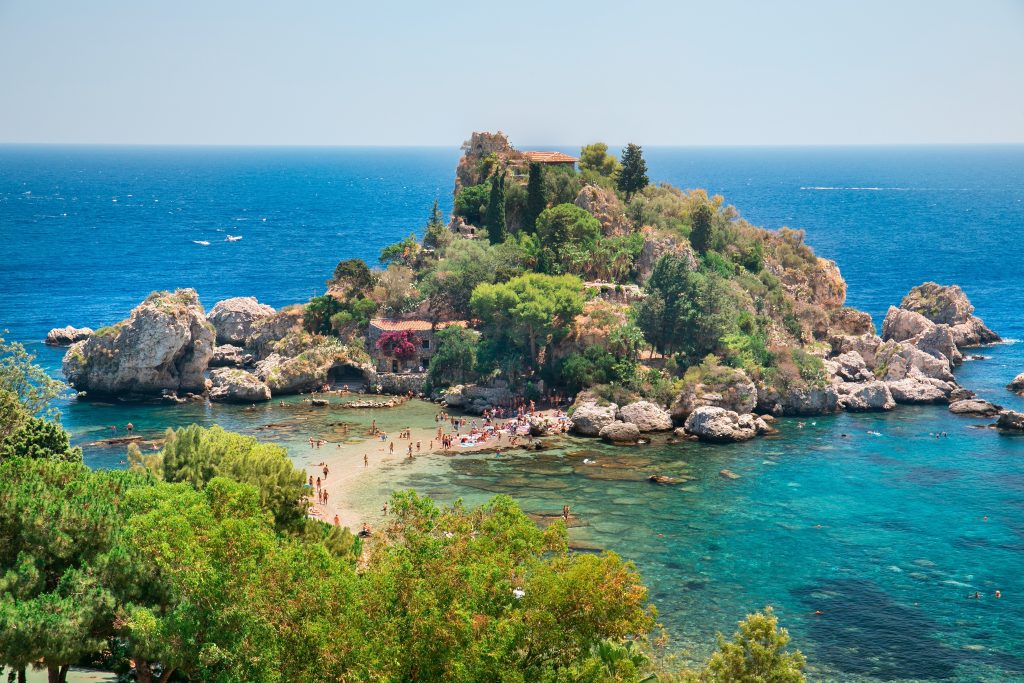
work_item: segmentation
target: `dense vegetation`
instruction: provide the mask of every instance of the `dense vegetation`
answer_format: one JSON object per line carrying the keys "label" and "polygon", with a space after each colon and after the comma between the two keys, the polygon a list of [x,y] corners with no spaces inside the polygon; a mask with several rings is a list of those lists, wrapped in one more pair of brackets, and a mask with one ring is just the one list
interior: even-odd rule
{"label": "dense vegetation", "polygon": [[[749,616],[731,641],[722,639],[715,654],[698,670],[681,669],[666,660],[647,592],[634,566],[612,553],[576,554],[568,550],[565,526],[560,521],[541,531],[507,496],[470,510],[460,503],[443,508],[409,490],[392,496],[387,526],[365,546],[344,531],[307,518],[304,478],[279,448],[216,428],[189,427],[169,432],[163,450],[147,456],[133,449],[130,471],[89,470],[59,424],[52,402],[64,388],[46,377],[20,345],[0,342],[0,539],[0,673],[22,682],[28,668],[44,668],[51,683],[64,683],[71,665],[83,663],[116,671],[126,681],[510,681],[802,681],[803,657],[787,648],[788,636],[769,611]],[[45,423],[47,436],[21,449],[25,424]],[[562,298],[571,306],[580,299],[570,276],[562,276]],[[475,333],[452,326],[446,336],[454,343],[469,343]]]}

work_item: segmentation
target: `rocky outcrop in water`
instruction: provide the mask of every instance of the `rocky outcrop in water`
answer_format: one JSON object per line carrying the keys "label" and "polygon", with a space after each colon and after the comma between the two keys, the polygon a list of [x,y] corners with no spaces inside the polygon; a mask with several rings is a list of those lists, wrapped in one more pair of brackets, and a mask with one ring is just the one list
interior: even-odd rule
{"label": "rocky outcrop in water", "polygon": [[69,325],[62,328],[55,328],[50,330],[47,334],[45,340],[45,344],[53,346],[67,346],[86,339],[93,335],[94,331],[90,328],[75,328]]}
{"label": "rocky outcrop in water", "polygon": [[1014,378],[1007,386],[1006,388],[1020,396],[1024,396],[1024,373],[1021,373]]}
{"label": "rocky outcrop in water", "polygon": [[953,414],[976,417],[993,417],[997,415],[1002,411],[1001,407],[983,399],[966,399],[950,403],[948,410]]}
{"label": "rocky outcrop in water", "polygon": [[205,389],[204,372],[213,353],[215,337],[214,329],[207,321],[195,289],[181,289],[174,292],[155,292],[131,312],[130,318],[113,326],[99,330],[92,336],[71,346],[65,355],[62,369],[70,384],[77,390],[99,395],[158,395],[167,391],[179,393],[191,392],[202,393]]}
{"label": "rocky outcrop in water", "polygon": [[630,422],[615,421],[602,427],[599,432],[599,437],[610,443],[621,445],[636,444],[640,438],[640,430],[637,425]]}
{"label": "rocky outcrop in water", "polygon": [[623,406],[620,410],[618,416],[623,422],[635,424],[640,433],[666,431],[673,429],[673,423],[670,414],[659,406],[648,401],[638,401]]}
{"label": "rocky outcrop in water", "polygon": [[759,391],[756,408],[759,413],[774,415],[797,416],[811,416],[831,414],[840,412],[839,395],[833,385],[821,387],[794,387],[781,390],[773,388]]}
{"label": "rocky outcrop in water", "polygon": [[295,356],[289,357],[274,352],[255,365],[254,374],[270,388],[274,395],[296,393],[316,390],[328,383],[331,371],[334,367],[343,366],[358,368],[364,375],[373,375],[373,368],[365,360],[355,354],[346,346],[336,339],[324,337],[312,337],[307,340],[305,348]]}
{"label": "rocky outcrop in water", "polygon": [[843,409],[852,412],[888,411],[896,407],[896,403],[887,384],[880,381],[874,381],[862,384],[850,383],[845,383],[838,385],[837,390],[840,395],[839,404]]}
{"label": "rocky outcrop in water", "polygon": [[751,414],[740,415],[735,412],[712,406],[704,406],[696,409],[687,418],[685,424],[685,431],[696,436],[701,440],[716,443],[725,443],[749,440],[761,434],[771,433],[772,429],[761,419]]}
{"label": "rocky outcrop in water", "polygon": [[1024,413],[1009,410],[1005,410],[1000,414],[995,426],[1001,430],[1009,432],[1024,433]]}
{"label": "rocky outcrop in water", "polygon": [[956,346],[962,348],[1001,341],[1000,336],[985,326],[981,319],[973,315],[974,308],[961,288],[956,285],[944,286],[931,282],[927,282],[912,289],[901,302],[900,309],[915,312],[934,324],[949,326]]}
{"label": "rocky outcrop in water", "polygon": [[259,303],[255,297],[235,297],[218,302],[207,315],[207,320],[215,327],[217,344],[245,345],[246,341],[252,332],[255,324],[275,314],[275,310],[270,306]]}
{"label": "rocky outcrop in water", "polygon": [[670,415],[674,420],[682,422],[696,409],[703,406],[714,406],[742,414],[751,412],[758,403],[758,392],[755,385],[743,370],[724,367],[718,367],[712,372],[686,382],[670,409]]}
{"label": "rocky outcrop in water", "polygon": [[212,384],[209,394],[210,401],[236,403],[253,403],[271,400],[271,389],[255,375],[243,370],[231,368],[221,368],[211,372],[210,379]]}

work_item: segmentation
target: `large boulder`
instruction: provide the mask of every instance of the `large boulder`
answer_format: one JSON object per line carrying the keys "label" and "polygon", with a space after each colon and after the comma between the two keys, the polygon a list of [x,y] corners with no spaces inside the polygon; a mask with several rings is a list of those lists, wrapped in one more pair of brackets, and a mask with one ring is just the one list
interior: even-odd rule
{"label": "large boulder", "polygon": [[974,307],[958,285],[944,286],[931,282],[927,282],[912,289],[902,301],[899,308],[919,313],[932,322],[950,326],[957,346],[961,348],[1000,341],[1000,337],[984,325],[982,320],[973,315]]}
{"label": "large boulder", "polygon": [[860,336],[874,333],[874,327],[871,317],[868,313],[846,306],[829,310],[829,330],[832,335],[841,335]]}
{"label": "large boulder", "polygon": [[720,407],[740,414],[752,412],[758,401],[758,392],[755,385],[743,370],[719,366],[707,371],[702,371],[688,376],[682,389],[670,409],[670,416],[677,421],[684,421],[690,413],[702,406]]}
{"label": "large boulder", "polygon": [[604,440],[611,443],[623,445],[628,444],[635,444],[639,441],[640,435],[640,430],[636,424],[628,422],[615,421],[602,427],[598,435]]}
{"label": "large boulder", "polygon": [[693,411],[687,418],[685,424],[685,429],[687,433],[697,436],[699,440],[717,443],[725,443],[750,440],[759,434],[769,433],[771,429],[764,421],[750,414],[739,415],[735,412],[712,406],[702,406]]}
{"label": "large boulder", "polygon": [[861,355],[853,351],[848,351],[837,356],[831,360],[836,364],[836,375],[846,382],[865,382],[874,379],[874,376]]}
{"label": "large boulder", "polygon": [[936,357],[904,342],[887,341],[878,347],[872,367],[875,377],[887,381],[897,381],[908,377],[919,376],[937,379],[946,382],[955,382],[949,360],[944,357]]}
{"label": "large boulder", "polygon": [[670,414],[659,406],[648,401],[638,401],[623,406],[620,410],[620,417],[624,422],[636,425],[640,432],[650,432],[667,431],[673,429],[673,423]]}
{"label": "large boulder", "polygon": [[275,311],[272,307],[259,303],[255,297],[235,297],[218,302],[208,314],[207,318],[216,330],[218,344],[244,345],[251,334],[256,323],[274,315]]}
{"label": "large boulder", "polygon": [[53,346],[69,346],[75,343],[86,339],[93,335],[94,331],[90,328],[75,328],[69,325],[62,328],[55,328],[50,330],[47,334],[45,340],[45,344]]}
{"label": "large boulder", "polygon": [[1024,413],[1009,410],[1005,410],[1000,414],[995,426],[1001,430],[1015,432],[1024,432]]}
{"label": "large boulder", "polygon": [[781,390],[773,388],[761,388],[758,392],[758,400],[756,408],[759,413],[774,415],[797,416],[816,416],[836,413],[840,411],[838,392],[833,385],[821,387],[801,386],[788,388]]}
{"label": "large boulder", "polygon": [[601,225],[602,235],[607,236],[618,236],[628,234],[632,229],[632,225],[626,217],[620,202],[614,193],[594,185],[586,185],[580,191],[575,199],[575,205],[583,209],[596,218]]}
{"label": "large boulder", "polygon": [[1001,407],[985,400],[976,398],[957,401],[950,403],[949,408],[949,412],[959,415],[978,417],[993,417],[997,415],[1002,411]]}
{"label": "large boulder", "polygon": [[933,322],[918,312],[890,306],[882,327],[882,340],[903,342],[940,359],[945,359],[953,366],[959,365],[963,360],[962,354],[957,346],[955,336],[950,325]]}
{"label": "large boulder", "polygon": [[916,311],[898,308],[894,306],[890,306],[882,325],[881,338],[885,340],[903,341],[914,337],[934,327],[935,323]]}
{"label": "large boulder", "polygon": [[649,278],[657,261],[665,254],[672,254],[685,260],[689,271],[697,271],[699,263],[695,253],[687,240],[680,240],[657,233],[654,228],[648,226],[643,228],[644,241],[636,266],[639,282],[644,282]]}
{"label": "large boulder", "polygon": [[1007,389],[1021,396],[1024,396],[1024,373],[1019,374],[1007,385]]}
{"label": "large boulder", "polygon": [[271,400],[271,389],[255,375],[240,369],[228,368],[220,368],[211,372],[210,377],[212,384],[209,395],[211,401],[235,403],[251,403]]}
{"label": "large boulder", "polygon": [[912,376],[899,380],[887,382],[890,393],[897,404],[937,404],[949,402],[956,385],[952,383],[943,382],[939,380],[917,376]]}
{"label": "large boulder", "polygon": [[839,385],[838,390],[840,394],[840,404],[843,409],[852,412],[887,411],[895,408],[896,404],[887,385],[879,380],[862,384],[846,383]]}
{"label": "large boulder", "polygon": [[594,397],[584,393],[574,404],[571,410],[572,429],[575,433],[585,436],[599,436],[601,429],[615,421],[616,412],[618,408],[616,404],[610,403],[603,405]]}
{"label": "large boulder", "polygon": [[155,292],[132,311],[129,318],[113,326],[99,329],[90,337],[71,346],[64,357],[62,370],[71,385],[78,390],[100,395],[158,395],[164,392],[203,392],[205,388],[205,372],[213,351],[215,336],[213,327],[207,322],[197,294],[194,289],[183,289],[172,292]]}

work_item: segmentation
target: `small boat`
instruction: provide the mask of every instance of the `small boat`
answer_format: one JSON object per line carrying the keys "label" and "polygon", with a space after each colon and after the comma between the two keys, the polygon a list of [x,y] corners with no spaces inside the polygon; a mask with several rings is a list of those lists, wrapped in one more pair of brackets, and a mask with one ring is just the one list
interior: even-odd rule
{"label": "small boat", "polygon": [[198,244],[196,245],[209,246],[211,242],[204,240],[193,240],[193,243]]}
{"label": "small boat", "polygon": [[242,239],[241,235],[236,236],[228,234],[225,239],[229,242],[234,242],[238,241]]}

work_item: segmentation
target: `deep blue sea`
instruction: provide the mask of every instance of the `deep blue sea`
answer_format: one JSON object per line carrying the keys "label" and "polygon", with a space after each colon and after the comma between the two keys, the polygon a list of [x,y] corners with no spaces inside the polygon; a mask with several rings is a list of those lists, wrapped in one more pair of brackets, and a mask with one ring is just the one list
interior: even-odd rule
{"label": "deep blue sea", "polygon": [[[900,408],[891,413],[781,422],[782,436],[739,446],[665,445],[623,450],[581,441],[540,456],[450,458],[427,468],[398,468],[366,487],[357,503],[371,509],[392,487],[412,485],[442,499],[482,500],[496,492],[509,492],[532,512],[558,511],[567,502],[589,525],[572,533],[577,542],[613,548],[638,562],[674,643],[702,657],[717,630],[728,632],[747,611],[772,603],[812,663],[814,680],[1024,681],[1024,440],[977,428],[987,421],[955,418],[941,408]],[[225,296],[253,295],[276,307],[318,294],[338,259],[356,256],[372,262],[382,246],[422,228],[435,197],[448,210],[457,148],[250,149],[0,146],[0,327],[35,351],[46,367],[57,370],[61,354],[38,343],[51,326],[98,326],[116,322],[153,289],[194,286],[208,308]],[[961,383],[993,401],[1024,410],[1024,402],[1002,387],[1024,368],[1024,299],[1024,146],[996,147],[764,148],[645,149],[651,179],[721,194],[755,225],[803,228],[816,252],[837,262],[849,285],[848,303],[871,313],[877,322],[913,286],[927,280],[961,284],[987,324],[1011,342],[977,351],[987,359],[970,361],[957,373]],[[95,440],[106,425],[133,421],[149,432],[188,422],[216,423],[290,444],[294,435],[259,430],[277,418],[277,405],[254,412],[223,406],[148,407],[67,403],[62,420],[81,444]],[[651,487],[640,475],[651,471],[687,473],[695,479],[683,487]],[[116,467],[119,455],[103,449],[86,449],[91,464]],[[583,453],[613,467],[584,467]],[[734,482],[717,476],[724,467],[742,475]]]}

